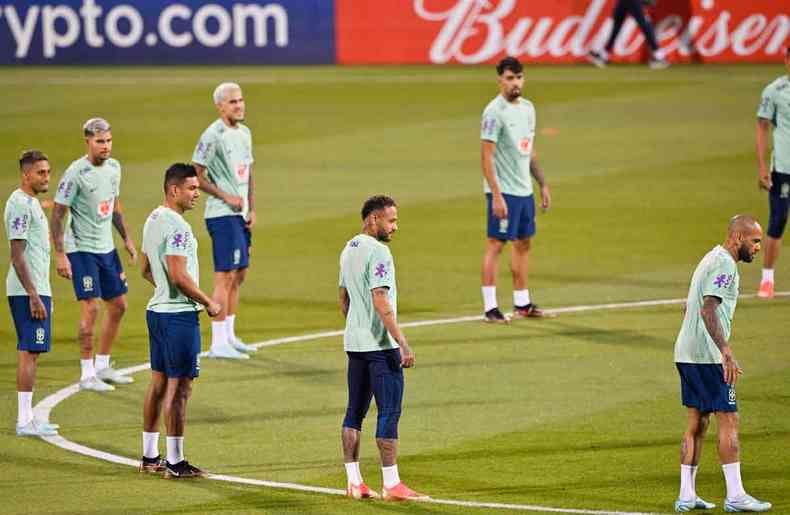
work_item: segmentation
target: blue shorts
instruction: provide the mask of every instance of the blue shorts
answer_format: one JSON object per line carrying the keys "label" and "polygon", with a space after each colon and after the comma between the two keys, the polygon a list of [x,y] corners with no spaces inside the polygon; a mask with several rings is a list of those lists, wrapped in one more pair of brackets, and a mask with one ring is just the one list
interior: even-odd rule
{"label": "blue shorts", "polygon": [[198,312],[193,311],[172,313],[159,313],[148,310],[146,316],[149,335],[150,356],[151,370],[164,373],[167,378],[198,377],[200,368],[199,357],[201,349],[201,339]]}
{"label": "blue shorts", "polygon": [[368,411],[372,397],[375,397],[378,411],[377,438],[398,439],[398,426],[404,389],[404,379],[399,348],[379,351],[365,352],[348,352],[348,384],[349,400],[343,426],[361,431],[363,421]]}
{"label": "blue shorts", "polygon": [[780,173],[775,171],[771,173],[772,183],[772,187],[769,193],[769,223],[767,232],[768,236],[777,239],[781,238],[785,229],[788,217],[788,211],[790,207],[790,174]]}
{"label": "blue shorts", "polygon": [[675,363],[681,378],[682,404],[687,407],[695,408],[703,413],[722,412],[737,412],[736,396],[734,386],[725,383],[722,365],[718,364]]}
{"label": "blue shorts", "polygon": [[46,309],[47,317],[43,320],[34,320],[31,315],[30,306],[30,300],[29,296],[9,296],[8,299],[11,312],[17,334],[17,350],[31,352],[49,352],[51,349],[51,297],[45,296],[40,297]]}
{"label": "blue shorts", "polygon": [[128,293],[127,279],[122,267],[120,259],[116,250],[110,252],[105,254],[85,252],[75,252],[66,254],[72,266],[72,281],[77,300],[83,300],[100,297],[106,301]]}
{"label": "blue shorts", "polygon": [[249,249],[251,245],[251,232],[246,226],[244,218],[240,215],[231,215],[206,219],[207,228],[212,240],[214,268],[215,272],[223,272],[246,268],[249,266]]}
{"label": "blue shorts", "polygon": [[487,237],[503,241],[510,241],[531,238],[536,232],[535,211],[534,196],[516,196],[508,194],[503,194],[508,210],[508,218],[501,220],[494,215],[492,207],[492,193],[486,193],[487,209]]}

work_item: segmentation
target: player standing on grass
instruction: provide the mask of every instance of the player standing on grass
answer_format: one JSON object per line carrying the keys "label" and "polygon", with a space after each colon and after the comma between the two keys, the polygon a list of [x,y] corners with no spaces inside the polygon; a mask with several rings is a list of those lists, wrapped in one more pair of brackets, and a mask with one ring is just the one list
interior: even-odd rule
{"label": "player standing on grass", "polygon": [[715,414],[718,424],[718,451],[726,483],[725,512],[766,511],[772,507],[770,503],[757,500],[746,493],[741,481],[737,407],[735,385],[741,371],[729,343],[731,324],[739,292],[738,261],[751,262],[760,249],[763,228],[752,217],[739,215],[730,220],[726,241],[706,254],[693,273],[686,305],[684,321],[675,344],[674,358],[681,380],[682,402],[688,412],[688,427],[681,444],[681,480],[679,496],[675,503],[675,511],[685,512],[695,509],[711,509],[716,506],[697,497],[695,479],[705,434],[711,413]]}
{"label": "player standing on grass", "polygon": [[496,294],[496,279],[499,257],[506,243],[512,241],[511,271],[513,280],[514,318],[545,317],[544,312],[532,303],[527,285],[529,254],[532,238],[536,231],[532,177],[539,183],[541,194],[541,206],[545,213],[552,204],[549,189],[534,153],[536,116],[533,104],[521,96],[524,81],[523,68],[520,62],[512,57],[506,57],[496,65],[500,94],[486,106],[482,116],[481,135],[481,158],[487,204],[487,240],[482,265],[482,291],[486,322],[504,323],[508,321],[499,309]]}
{"label": "player standing on grass", "polygon": [[246,353],[256,352],[256,348],[245,344],[235,335],[235,319],[240,296],[240,288],[247,274],[251,241],[251,230],[256,222],[254,194],[252,140],[250,129],[241,123],[245,118],[245,104],[240,86],[234,83],[222,83],[214,90],[213,99],[221,116],[205,130],[201,136],[192,158],[193,164],[197,170],[201,189],[209,194],[205,209],[206,224],[212,240],[214,268],[213,300],[224,307],[212,323],[212,339],[209,357],[244,359],[250,358]]}
{"label": "player standing on grass", "polygon": [[[790,45],[785,50],[785,63],[787,74],[775,80],[764,89],[757,115],[757,124],[756,143],[759,168],[759,186],[769,192],[769,224],[765,241],[765,248],[762,275],[758,296],[762,298],[772,298],[774,294],[774,269],[779,253],[790,207]],[[773,152],[771,160],[770,173],[765,158],[767,152],[768,132],[773,128]]]}
{"label": "player standing on grass", "polygon": [[46,217],[36,196],[49,190],[50,168],[47,156],[35,149],[23,153],[19,161],[21,176],[21,186],[11,193],[5,207],[4,217],[6,234],[10,244],[11,259],[6,281],[7,296],[17,335],[18,364],[17,371],[18,415],[15,433],[20,436],[44,436],[55,435],[57,427],[34,419],[32,403],[38,356],[51,350],[51,291],[49,279],[50,259],[49,229]]}
{"label": "player standing on grass", "polygon": [[[132,383],[133,379],[114,370],[110,362],[111,349],[127,306],[126,294],[128,290],[126,277],[113,241],[112,227],[116,227],[134,266],[137,258],[137,251],[124,221],[119,198],[121,177],[121,164],[111,157],[112,139],[111,127],[104,119],[94,118],[87,121],[83,128],[88,154],[75,161],[67,168],[56,192],[52,217],[52,235],[55,248],[57,274],[71,280],[80,306],[80,317],[78,334],[81,356],[80,389],[99,391],[115,390],[109,383],[122,384]],[[104,299],[107,310],[99,337],[99,348],[93,361],[94,331],[100,307],[98,298]],[[64,234],[64,219],[68,212],[68,217]]]}
{"label": "player standing on grass", "polygon": [[[143,452],[140,470],[150,472],[164,471],[167,478],[181,478],[203,476],[204,472],[187,462],[184,456],[184,435],[187,402],[191,395],[193,379],[199,376],[200,330],[198,314],[204,305],[210,316],[216,316],[222,308],[199,288],[198,245],[190,225],[183,217],[184,212],[193,208],[199,195],[199,182],[194,167],[186,164],[174,164],[166,171],[164,185],[165,196],[164,205],[156,208],[149,216],[144,226],[141,263],[143,276],[156,287],[148,304],[146,316],[150,343],[151,380],[145,399],[144,409]],[[159,418],[163,407],[167,433],[166,446],[166,462],[162,462],[158,449]]]}
{"label": "player standing on grass", "polygon": [[348,404],[341,435],[347,479],[347,495],[356,499],[377,497],[363,481],[359,466],[360,437],[363,420],[374,396],[378,410],[376,438],[382,463],[383,483],[383,499],[388,500],[406,500],[426,497],[411,490],[400,481],[397,465],[398,425],[404,388],[403,368],[414,366],[415,357],[397,322],[397,298],[394,261],[387,245],[397,228],[397,208],[394,199],[384,196],[375,196],[367,199],[362,208],[363,230],[346,244],[340,258],[340,308],[346,320],[344,347],[348,357]]}

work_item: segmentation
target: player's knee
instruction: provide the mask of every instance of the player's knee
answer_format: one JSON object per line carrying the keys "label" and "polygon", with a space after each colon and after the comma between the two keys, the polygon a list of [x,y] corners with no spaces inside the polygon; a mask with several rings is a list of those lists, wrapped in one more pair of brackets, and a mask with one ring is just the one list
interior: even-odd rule
{"label": "player's knee", "polygon": [[84,303],[81,310],[82,314],[80,322],[81,327],[83,323],[92,326],[98,316],[99,310],[99,303],[94,299],[90,301],[84,301]]}
{"label": "player's knee", "polygon": [[384,410],[379,412],[378,418],[376,438],[391,439],[398,439],[398,426],[401,413],[401,410]]}
{"label": "player's knee", "polygon": [[343,423],[343,428],[350,428],[361,432],[362,424],[366,414],[360,410],[349,407],[346,412]]}
{"label": "player's knee", "polygon": [[128,304],[125,296],[121,296],[111,301],[111,308],[110,313],[115,317],[120,318],[124,315],[128,308]]}

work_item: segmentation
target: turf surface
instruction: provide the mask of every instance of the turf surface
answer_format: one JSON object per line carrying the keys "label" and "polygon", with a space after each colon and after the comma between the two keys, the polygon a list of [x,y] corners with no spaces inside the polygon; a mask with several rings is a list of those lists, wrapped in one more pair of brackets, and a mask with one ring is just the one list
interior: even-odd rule
{"label": "turf surface", "polygon": [[[391,247],[398,266],[400,319],[409,321],[479,313],[478,273],[484,229],[477,129],[482,108],[496,93],[491,70],[482,68],[5,68],[0,74],[6,92],[0,146],[8,170],[0,181],[7,193],[17,185],[15,159],[23,148],[39,147],[50,155],[54,169],[53,188],[66,166],[84,151],[78,128],[87,117],[101,115],[113,123],[114,154],[124,165],[122,193],[128,220],[139,244],[143,220],[159,201],[162,172],[170,162],[188,160],[199,133],[215,118],[209,95],[217,82],[233,78],[243,85],[256,147],[259,225],[254,233],[253,265],[245,285],[238,326],[247,342],[338,328],[342,323],[336,304],[337,258],[343,243],[359,229],[358,210],[366,195],[385,191],[399,199],[401,223]],[[435,497],[590,509],[667,512],[677,494],[677,448],[685,421],[672,360],[672,345],[681,320],[677,306],[568,314],[551,321],[494,328],[475,323],[408,329],[419,365],[407,373],[407,392],[401,430],[401,472],[410,485]],[[631,66],[601,70],[578,67],[528,68],[525,95],[537,105],[539,129],[556,129],[535,142],[553,191],[553,210],[539,217],[530,285],[533,298],[546,307],[684,297],[696,261],[722,238],[729,215],[749,211],[765,222],[767,199],[755,189],[754,114],[762,87],[781,73],[780,67],[676,67],[659,73]],[[196,463],[216,473],[340,488],[344,486],[338,435],[345,401],[344,360],[339,337],[268,348],[246,363],[204,362],[190,410],[186,454]],[[425,512],[462,513],[469,507],[364,505],[340,498],[203,481],[173,484],[119,466],[70,454],[41,442],[12,436],[16,411],[14,334],[7,310],[0,310],[0,330],[7,349],[0,354],[0,416],[8,423],[0,435],[0,485],[6,513],[204,512],[337,513]],[[790,442],[788,300],[742,301],[735,315],[733,345],[746,373],[738,387],[742,424],[743,473],[748,491],[774,502],[776,512],[790,511],[787,451]],[[124,456],[138,457],[145,373],[139,373],[136,384],[105,396],[82,392],[57,407],[52,415],[68,439]],[[53,273],[55,349],[41,360],[35,400],[77,380],[76,308],[70,286]],[[121,367],[147,360],[144,307],[151,290],[130,268],[130,307],[113,357]],[[721,505],[723,482],[710,435],[698,478],[699,494]],[[210,290],[210,245],[201,217],[202,206],[187,216],[200,237],[203,285]],[[363,474],[374,488],[381,484],[369,430],[363,443]],[[743,293],[756,290],[760,264],[741,265]],[[510,306],[509,277],[503,256],[499,293],[501,305]],[[776,267],[779,290],[790,275],[790,259]]]}

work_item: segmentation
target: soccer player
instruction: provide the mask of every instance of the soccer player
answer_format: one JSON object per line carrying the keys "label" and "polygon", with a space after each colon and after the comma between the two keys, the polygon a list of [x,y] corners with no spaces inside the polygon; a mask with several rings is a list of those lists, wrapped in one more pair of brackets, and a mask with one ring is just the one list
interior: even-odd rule
{"label": "soccer player", "polygon": [[628,14],[634,18],[644,35],[651,50],[651,57],[648,64],[653,69],[666,69],[670,64],[666,61],[664,52],[659,46],[652,23],[644,14],[644,5],[654,6],[657,0],[617,0],[612,16],[613,20],[613,27],[605,47],[596,51],[590,51],[587,55],[588,60],[601,69],[609,63],[609,55],[622,28],[624,22]]}
{"label": "soccer player", "polygon": [[730,220],[726,242],[715,247],[705,255],[692,276],[683,323],[675,343],[674,358],[680,377],[683,406],[687,406],[688,426],[681,444],[681,480],[679,497],[675,503],[675,510],[681,513],[695,509],[711,509],[716,506],[697,497],[695,479],[705,434],[712,413],[716,416],[718,424],[718,451],[726,483],[725,512],[766,511],[772,507],[770,503],[759,501],[746,493],[741,481],[737,406],[735,385],[741,371],[729,343],[731,324],[739,292],[739,275],[737,261],[751,262],[760,249],[762,229],[757,221],[747,215],[738,215]]}
{"label": "soccer player", "polygon": [[48,191],[50,168],[47,156],[35,149],[23,153],[19,161],[21,176],[21,186],[12,192],[6,203],[4,215],[6,235],[10,243],[11,260],[6,282],[7,297],[17,334],[18,363],[17,374],[18,413],[16,432],[18,436],[49,436],[57,434],[57,427],[34,419],[32,400],[36,374],[38,356],[51,350],[51,292],[49,279],[50,257],[49,229],[46,217],[37,198],[38,194]]}
{"label": "soccer player", "polygon": [[[121,177],[121,164],[111,157],[112,137],[111,127],[105,119],[93,118],[84,123],[83,130],[88,153],[74,162],[67,168],[56,192],[52,217],[52,233],[56,256],[56,271],[61,277],[72,280],[75,293],[80,305],[80,316],[78,334],[81,356],[80,389],[103,392],[114,390],[113,384],[126,384],[134,382],[130,376],[119,374],[111,365],[110,358],[112,346],[127,306],[126,294],[128,290],[126,277],[112,239],[112,225],[116,228],[130,256],[132,264],[136,263],[137,251],[125,223],[119,198]],[[94,363],[94,330],[100,307],[98,298],[104,300],[107,311],[103,321]],[[64,234],[64,217],[68,216]]]}
{"label": "soccer player", "polygon": [[[774,267],[779,254],[784,230],[787,222],[790,205],[790,45],[785,50],[785,63],[787,74],[775,80],[764,89],[757,113],[756,147],[759,166],[759,186],[769,192],[769,224],[765,241],[765,249],[763,263],[762,278],[758,294],[762,298],[772,298],[774,294]],[[768,133],[772,127],[773,151],[771,160],[770,173],[765,158],[767,149]]]}
{"label": "soccer player", "polygon": [[249,128],[242,124],[245,118],[245,104],[240,85],[233,83],[222,83],[214,90],[213,99],[221,116],[203,132],[194,152],[192,160],[198,174],[201,189],[209,194],[205,209],[205,219],[212,242],[214,269],[214,284],[213,299],[224,308],[212,323],[212,338],[209,357],[247,359],[257,348],[243,343],[235,334],[235,322],[241,287],[247,273],[251,240],[251,230],[256,222],[254,194],[252,140]]}
{"label": "soccer player", "polygon": [[[199,376],[200,330],[198,314],[204,305],[209,316],[216,316],[222,308],[199,288],[198,244],[190,225],[183,217],[184,212],[193,208],[200,193],[196,170],[188,164],[174,164],[166,171],[164,183],[165,198],[164,205],[157,207],[149,216],[144,226],[141,262],[143,277],[155,286],[155,291],[148,304],[146,314],[150,346],[151,380],[145,399],[144,409],[143,454],[139,470],[150,472],[164,472],[167,478],[184,478],[203,476],[204,472],[187,462],[184,456],[184,435],[187,402],[191,395],[193,379]],[[167,433],[166,444],[166,459],[163,464],[158,451],[159,418],[163,407]]]}
{"label": "soccer player", "polygon": [[397,297],[394,262],[386,242],[390,241],[397,228],[397,208],[394,199],[384,196],[375,196],[366,200],[362,208],[363,231],[346,243],[340,258],[339,300],[341,310],[346,320],[344,347],[348,357],[348,404],[341,435],[347,479],[347,495],[356,499],[365,499],[377,496],[363,481],[359,466],[360,435],[364,418],[374,396],[378,410],[376,438],[382,463],[383,483],[383,499],[388,500],[403,500],[425,498],[422,494],[415,493],[400,481],[397,464],[398,429],[404,386],[403,368],[413,367],[416,359],[397,322]]}
{"label": "soccer player", "polygon": [[551,201],[549,188],[534,153],[536,116],[533,104],[521,96],[524,81],[523,68],[520,62],[512,57],[505,57],[496,66],[500,94],[487,105],[483,113],[481,131],[481,158],[487,204],[487,240],[482,265],[482,291],[486,322],[508,323],[498,306],[495,283],[500,254],[508,240],[513,242],[511,261],[514,307],[513,318],[544,317],[545,313],[532,302],[527,285],[529,251],[536,228],[532,178],[539,183],[541,194],[541,205],[544,212],[549,209]]}

